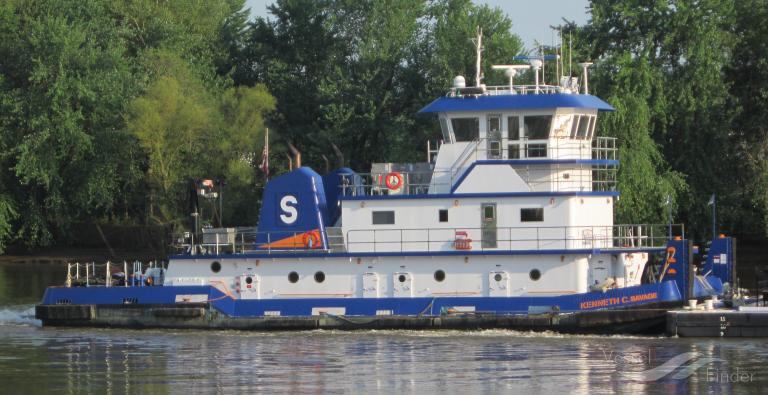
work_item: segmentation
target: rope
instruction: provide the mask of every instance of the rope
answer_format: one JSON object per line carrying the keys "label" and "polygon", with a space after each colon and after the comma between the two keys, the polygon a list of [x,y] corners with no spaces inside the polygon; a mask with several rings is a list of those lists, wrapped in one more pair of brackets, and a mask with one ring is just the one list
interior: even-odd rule
{"label": "rope", "polygon": [[432,298],[432,299],[430,302],[417,316],[421,316],[425,314],[428,309],[430,309],[430,315],[432,315],[432,313],[431,309],[436,299],[437,298]]}
{"label": "rope", "polygon": [[231,292],[223,281],[217,280],[210,280],[210,283],[220,283],[223,288],[224,289],[219,289],[221,288],[215,286],[213,287],[225,294],[221,296],[216,298],[207,300],[208,304],[209,303],[224,299],[228,297],[232,299],[232,300],[236,300],[237,299]]}

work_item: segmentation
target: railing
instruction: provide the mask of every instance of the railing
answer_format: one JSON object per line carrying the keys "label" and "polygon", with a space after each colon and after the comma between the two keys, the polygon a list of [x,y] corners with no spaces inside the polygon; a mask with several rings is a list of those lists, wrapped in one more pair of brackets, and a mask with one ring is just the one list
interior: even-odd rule
{"label": "railing", "polygon": [[[403,186],[395,190],[390,190],[385,183],[386,174],[357,173],[361,180],[361,184],[355,185],[351,176],[342,175],[341,196],[400,195],[412,195],[432,193],[448,193],[469,168],[469,164],[475,161],[489,159],[487,144],[482,139],[471,142],[459,156],[450,169],[436,169],[430,172],[399,172],[403,177]],[[531,191],[546,192],[589,191],[614,191],[617,183],[617,168],[614,164],[554,163],[542,168],[528,162],[517,166],[514,161],[519,159],[520,150],[510,151],[509,147],[520,145],[517,141],[512,141],[507,146],[498,151],[500,157],[510,158],[510,153],[514,152],[516,156],[512,158],[510,163],[517,171],[523,181],[527,184]],[[525,141],[523,159],[538,160],[546,160],[552,158],[568,160],[617,160],[616,138],[598,137],[590,144],[585,140],[565,140],[561,139]],[[546,145],[544,151],[532,156],[529,145]]]}
{"label": "railing", "polygon": [[80,287],[103,286],[110,287],[119,286],[124,287],[143,286],[162,285],[163,281],[165,266],[163,262],[157,261],[144,262],[140,261],[126,262],[108,262],[101,264],[90,262],[81,263],[77,262],[67,264],[67,276],[65,284],[68,287]]}
{"label": "railing", "polygon": [[[348,230],[344,237],[345,251],[353,252],[428,252],[462,250],[497,251],[579,249],[659,248],[665,246],[671,236],[685,237],[683,225],[672,225],[670,234],[670,225],[633,224],[632,225],[536,227],[456,228],[413,228]],[[332,246],[321,243],[306,243],[303,232],[259,232],[248,230],[241,230],[237,232],[235,243],[218,246],[218,250],[210,245],[195,244],[188,239],[179,238],[173,246],[180,253],[195,255],[245,253],[287,254],[300,252],[305,253],[326,254],[332,252]],[[283,240],[280,247],[273,247],[272,242]],[[285,240],[295,240],[286,244]],[[79,274],[84,270],[81,265]],[[317,240],[321,240],[318,233]]]}
{"label": "railing", "polygon": [[614,250],[642,248],[664,248],[671,236],[684,237],[684,226],[679,224],[672,225],[672,235],[668,224],[636,224],[632,225],[590,226],[534,227],[459,228],[421,229],[381,229],[349,230],[346,237],[347,249],[350,253],[361,252],[432,252],[466,250],[480,251],[563,250],[603,249]]}
{"label": "railing", "polygon": [[597,137],[593,139],[592,150],[592,158],[599,160],[616,160],[618,151],[617,146],[617,138],[611,137]]}
{"label": "railing", "polygon": [[[328,253],[328,246],[323,245],[322,236],[317,231],[309,232],[290,232],[286,231],[272,232],[259,232],[251,228],[238,228],[229,242],[225,243],[214,242],[210,243],[197,242],[191,232],[186,232],[172,235],[171,249],[176,253],[191,255],[223,254],[257,252],[270,253],[280,253],[301,251],[315,253]],[[277,241],[281,242],[279,246],[274,245]]]}
{"label": "railing", "polygon": [[561,160],[585,160],[589,159],[610,160],[617,160],[617,138],[609,137],[596,137],[591,140],[583,139],[560,138],[540,139],[533,140],[525,138],[518,140],[501,139],[496,141],[502,146],[498,149],[488,149],[488,138],[472,140],[451,167],[456,168],[467,162],[468,159],[479,160],[492,159]]}
{"label": "railing", "polygon": [[[502,85],[500,86],[486,86],[483,94],[488,95],[498,95],[521,94],[553,94],[565,92],[565,88],[560,86],[548,85],[522,85],[514,85],[511,90],[509,85]],[[460,97],[465,96],[456,88],[451,88],[448,94],[449,97]],[[478,94],[472,93],[472,97]]]}

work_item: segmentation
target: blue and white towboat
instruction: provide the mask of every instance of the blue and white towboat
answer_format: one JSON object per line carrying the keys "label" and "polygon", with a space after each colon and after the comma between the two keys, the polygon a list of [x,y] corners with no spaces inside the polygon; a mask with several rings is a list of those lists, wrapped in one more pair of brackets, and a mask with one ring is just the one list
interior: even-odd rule
{"label": "blue and white towboat", "polygon": [[[638,332],[663,323],[665,308],[723,293],[724,282],[732,282],[734,264],[733,239],[724,237],[712,241],[706,260],[696,266],[693,248],[680,225],[613,224],[618,161],[615,139],[593,135],[601,112],[614,110],[609,104],[587,93],[585,64],[583,86],[575,77],[563,77],[556,86],[539,84],[540,58],[525,65],[498,65],[511,79],[507,86],[482,86],[478,73],[475,86],[466,88],[463,77],[456,77],[452,90],[419,111],[438,116],[443,142],[428,153],[426,163],[374,163],[367,175],[343,167],[324,175],[302,166],[267,183],[257,229],[209,228],[198,238],[191,232],[165,267],[108,266],[100,285],[87,278],[88,287],[70,277],[66,286],[49,288],[35,313],[44,325],[272,329],[343,328],[474,328],[499,327],[577,332]],[[514,74],[530,67],[536,75],[536,85],[513,85]],[[128,281],[114,280],[113,272],[122,270]]]}

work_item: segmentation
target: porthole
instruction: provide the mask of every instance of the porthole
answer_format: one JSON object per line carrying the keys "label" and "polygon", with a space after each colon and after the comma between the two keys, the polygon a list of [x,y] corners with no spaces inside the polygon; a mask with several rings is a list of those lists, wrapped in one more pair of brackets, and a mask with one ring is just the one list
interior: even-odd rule
{"label": "porthole", "polygon": [[289,282],[294,283],[298,282],[299,278],[299,276],[297,272],[293,271],[289,273],[288,278]]}
{"label": "porthole", "polygon": [[494,276],[494,280],[497,282],[503,281],[502,280],[502,275],[500,273],[496,273]]}
{"label": "porthole", "polygon": [[248,276],[245,280],[246,284],[250,284],[249,285],[253,283],[253,281],[252,277]]}
{"label": "porthole", "polygon": [[325,274],[321,271],[319,271],[315,273],[314,278],[317,283],[321,283],[324,282],[325,278]]}
{"label": "porthole", "polygon": [[540,279],[541,275],[540,271],[538,269],[534,269],[530,271],[529,276],[531,280],[536,281]]}
{"label": "porthole", "polygon": [[439,282],[442,282],[445,278],[445,272],[442,270],[437,270],[434,274],[434,279]]}
{"label": "porthole", "polygon": [[215,261],[211,263],[210,268],[213,273],[219,273],[221,269],[221,263],[217,261]]}
{"label": "porthole", "polygon": [[406,280],[406,276],[404,274],[400,274],[398,277],[398,281],[401,283],[404,283]]}

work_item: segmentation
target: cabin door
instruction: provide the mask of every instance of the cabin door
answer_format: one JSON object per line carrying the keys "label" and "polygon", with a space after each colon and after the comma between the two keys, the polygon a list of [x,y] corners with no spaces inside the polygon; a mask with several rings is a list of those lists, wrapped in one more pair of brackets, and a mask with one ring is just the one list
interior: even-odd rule
{"label": "cabin door", "polygon": [[488,115],[487,134],[487,159],[502,159],[502,152],[501,115]]}
{"label": "cabin door", "polygon": [[394,272],[393,275],[393,297],[413,297],[413,283],[412,274],[405,272]]}
{"label": "cabin door", "polygon": [[260,299],[260,276],[253,274],[244,274],[235,278],[236,291],[240,299]]}
{"label": "cabin door", "polygon": [[483,203],[481,206],[481,216],[482,248],[497,248],[497,207],[495,203]]}
{"label": "cabin door", "polygon": [[363,298],[379,298],[379,278],[377,273],[367,272],[364,273],[362,278],[363,280]]}
{"label": "cabin door", "polygon": [[493,271],[489,273],[489,296],[496,297],[510,296],[509,278],[509,274],[505,271]]}

